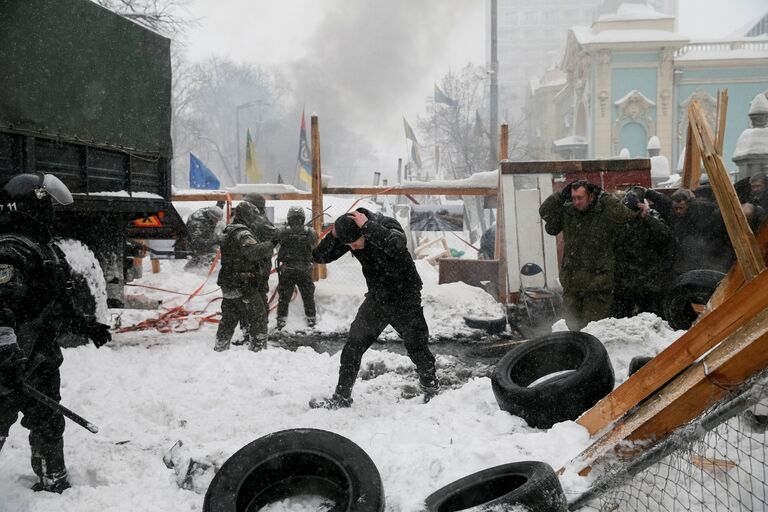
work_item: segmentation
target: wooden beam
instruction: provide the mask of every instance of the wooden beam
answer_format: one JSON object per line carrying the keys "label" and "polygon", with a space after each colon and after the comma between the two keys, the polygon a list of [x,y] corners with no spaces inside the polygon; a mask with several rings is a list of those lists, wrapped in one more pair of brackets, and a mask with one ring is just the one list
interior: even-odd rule
{"label": "wooden beam", "polygon": [[[311,130],[312,182],[312,227],[320,238],[323,228],[323,203],[322,180],[320,142],[319,122],[317,114],[311,115]],[[313,280],[316,281],[326,277],[326,269],[324,264],[314,264],[313,269]]]}
{"label": "wooden beam", "polygon": [[[745,282],[743,271],[739,264],[734,264],[726,276],[722,279],[717,288],[709,300],[703,315],[709,314],[713,310],[720,305],[729,297],[739,289]],[[756,239],[763,256],[763,260],[768,266],[768,222],[764,222],[757,234]]]}
{"label": "wooden beam", "polygon": [[757,243],[743,212],[737,195],[725,168],[722,158],[715,149],[711,130],[705,118],[697,101],[693,101],[690,106],[688,112],[689,121],[695,141],[695,145],[699,147],[717,202],[737,259],[747,280],[751,279],[765,268]]}
{"label": "wooden beam", "polygon": [[506,162],[508,157],[508,145],[509,133],[507,123],[501,124],[499,147],[499,169],[497,183],[497,202],[496,231],[494,239],[494,259],[499,261],[497,278],[498,288],[498,295],[497,300],[503,304],[507,304],[509,298],[507,274],[506,243],[505,245],[506,232],[506,228],[504,220],[504,200],[502,182],[502,162]]}
{"label": "wooden beam", "polygon": [[757,372],[768,366],[768,310],[763,310],[731,334],[714,350],[699,362],[689,368],[650,400],[643,404],[570,462],[561,471],[568,469],[584,474],[588,473],[589,467],[602,457],[617,452],[619,456],[630,457],[636,455],[639,449],[647,449],[648,444],[657,442],[675,429],[685,424],[718,401],[732,389],[740,385]]}
{"label": "wooden beam", "polygon": [[633,158],[631,159],[613,159],[545,161],[504,161],[501,165],[501,174],[539,174],[548,173],[555,174],[564,173],[615,172],[638,171],[651,171],[650,158]]}
{"label": "wooden beam", "polygon": [[496,195],[497,191],[495,187],[477,187],[459,186],[455,187],[447,186],[443,187],[433,186],[426,186],[422,187],[412,186],[373,187],[357,186],[351,186],[349,187],[327,187],[323,189],[323,194],[334,195],[358,195],[362,196],[383,195],[478,195],[489,196]]}
{"label": "wooden beam", "polygon": [[701,156],[698,147],[694,142],[691,125],[690,122],[687,129],[682,181],[681,184],[682,188],[693,190],[698,189],[701,175]]}
{"label": "wooden beam", "polygon": [[720,90],[718,88],[717,109],[717,130],[715,144],[715,148],[718,155],[722,156],[724,143],[725,130],[727,114],[728,100],[728,89]]}
{"label": "wooden beam", "polygon": [[768,308],[768,272],[763,272],[754,279],[747,283],[720,306],[707,315],[672,344],[641,368],[637,372],[577,419],[577,423],[585,427],[591,435],[595,435],[623,416],[634,406],[660,388],[675,376],[753,317]]}
{"label": "wooden beam", "polygon": [[[225,201],[227,198],[226,190],[221,192],[214,192],[203,194],[179,194],[171,196],[171,201],[177,201],[181,202],[188,201]],[[266,200],[312,200],[312,193],[279,193],[275,194],[261,193]],[[230,193],[232,200],[242,200],[244,193]]]}

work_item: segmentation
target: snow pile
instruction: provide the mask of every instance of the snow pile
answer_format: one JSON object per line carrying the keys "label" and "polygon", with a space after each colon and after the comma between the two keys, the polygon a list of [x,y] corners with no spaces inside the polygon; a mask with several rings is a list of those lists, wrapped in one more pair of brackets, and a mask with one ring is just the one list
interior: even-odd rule
{"label": "snow pile", "polygon": [[[559,423],[547,431],[530,428],[520,419],[498,409],[488,378],[472,378],[459,388],[445,390],[428,404],[400,398],[401,386],[417,382],[409,358],[385,351],[369,350],[363,360],[363,368],[374,367],[379,370],[360,377],[353,392],[354,407],[337,411],[308,409],[309,398],[329,394],[335,385],[340,355],[320,354],[306,347],[293,352],[276,347],[255,354],[239,346],[221,354],[212,352],[213,327],[207,326],[196,332],[162,335],[151,331],[117,334],[113,342],[99,349],[89,345],[65,350],[62,378],[62,402],[88,418],[102,429],[95,436],[68,422],[64,446],[73,486],[61,496],[32,493],[27,432],[16,423],[0,456],[0,509],[4,512],[57,512],[186,510],[200,511],[203,495],[178,488],[177,473],[163,464],[163,458],[180,439],[185,449],[184,457],[220,465],[233,453],[251,441],[272,432],[292,428],[317,428],[335,432],[352,440],[372,458],[382,477],[389,511],[413,512],[419,510],[423,499],[438,488],[473,472],[514,461],[541,460],[558,469],[590,444],[586,431],[574,422]],[[651,314],[622,320],[609,319],[590,324],[586,330],[605,340],[618,376],[626,374],[626,361],[639,353],[653,353],[677,336]],[[589,479],[566,473],[561,480],[570,499],[589,485]],[[438,356],[439,372],[450,364],[449,358]]]}
{"label": "snow pile", "polygon": [[95,319],[102,323],[109,323],[109,313],[107,307],[107,300],[106,283],[102,269],[95,256],[91,250],[81,242],[77,240],[66,239],[56,241],[56,245],[61,249],[74,273],[84,278],[93,297],[95,305]]}

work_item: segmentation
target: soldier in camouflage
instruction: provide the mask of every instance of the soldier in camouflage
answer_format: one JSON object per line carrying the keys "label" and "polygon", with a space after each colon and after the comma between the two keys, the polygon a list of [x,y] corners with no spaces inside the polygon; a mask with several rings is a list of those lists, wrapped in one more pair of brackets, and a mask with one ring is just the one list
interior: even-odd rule
{"label": "soldier in camouflage", "polygon": [[278,274],[279,278],[278,291],[279,299],[277,313],[277,329],[282,329],[285,325],[291,299],[295,288],[298,287],[304,306],[304,311],[309,327],[314,327],[316,320],[316,311],[314,297],[315,287],[312,278],[312,251],[317,241],[317,235],[313,228],[304,225],[305,215],[301,207],[291,207],[288,212],[286,225],[278,230],[278,239],[280,243],[280,248],[278,254]]}
{"label": "soldier in camouflage", "polygon": [[199,209],[191,214],[186,224],[186,228],[189,241],[189,245],[192,255],[185,266],[185,270],[207,269],[211,264],[220,244],[222,233],[220,227],[223,228],[222,222],[223,216],[222,203]]}

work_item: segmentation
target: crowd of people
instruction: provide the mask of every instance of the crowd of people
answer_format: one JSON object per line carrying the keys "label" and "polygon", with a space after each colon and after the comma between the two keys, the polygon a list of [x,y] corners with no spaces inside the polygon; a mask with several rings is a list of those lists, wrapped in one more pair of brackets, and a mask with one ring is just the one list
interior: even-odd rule
{"label": "crowd of people", "polygon": [[[570,183],[562,190],[554,193],[542,203],[539,212],[550,235],[562,234],[564,243],[560,279],[563,289],[563,315],[569,328],[577,331],[590,322],[611,316],[623,317],[649,311],[663,317],[663,304],[666,293],[679,276],[689,271],[704,269],[726,273],[736,260],[721,213],[710,186],[705,185],[695,190],[680,189],[669,195],[659,191],[636,186],[623,193],[609,194],[593,183],[581,180]],[[734,185],[747,221],[754,234],[765,219],[768,206],[768,178],[764,175],[756,175],[739,181]]]}

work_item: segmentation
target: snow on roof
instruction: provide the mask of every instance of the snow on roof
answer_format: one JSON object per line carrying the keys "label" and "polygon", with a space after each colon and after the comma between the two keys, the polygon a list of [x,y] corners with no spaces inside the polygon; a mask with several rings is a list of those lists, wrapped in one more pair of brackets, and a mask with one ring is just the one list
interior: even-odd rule
{"label": "snow on roof", "polygon": [[733,60],[737,59],[741,60],[752,59],[768,59],[768,49],[738,48],[732,49],[709,50],[705,49],[696,49],[688,51],[684,54],[674,58],[675,62],[714,60]]}
{"label": "snow on roof", "polygon": [[578,26],[571,28],[578,42],[583,45],[592,44],[630,43],[633,42],[685,42],[689,40],[686,36],[673,32],[662,30],[643,29],[639,30],[629,29],[608,29],[597,33],[589,27]]}
{"label": "snow on roof", "polygon": [[746,157],[752,155],[763,155],[768,154],[768,128],[749,128],[744,130],[738,138],[734,152],[731,158],[734,159]]}
{"label": "snow on roof", "polygon": [[640,92],[638,90],[634,89],[621,98],[619,100],[615,101],[615,105],[621,105],[629,100],[633,96],[637,96],[641,97],[643,101],[644,101],[651,106],[655,106],[657,104],[645,96]]}
{"label": "snow on roof", "polygon": [[658,12],[652,6],[647,4],[629,3],[622,3],[615,13],[607,14],[602,14],[597,21],[617,21],[640,20],[665,19],[675,18],[673,16]]}
{"label": "snow on roof", "polygon": [[735,30],[727,37],[737,38],[746,36],[752,29],[762,21],[762,19],[768,17],[768,11],[764,11],[761,15],[757,16]]}
{"label": "snow on roof", "polygon": [[553,144],[558,147],[562,146],[577,145],[587,145],[587,140],[585,136],[571,135],[573,136],[568,136],[554,141]]}
{"label": "snow on roof", "polygon": [[661,147],[659,137],[654,135],[649,140],[647,145],[647,149],[649,150],[656,149],[660,149]]}
{"label": "snow on roof", "polygon": [[120,197],[130,197],[135,198],[154,199],[158,199],[163,200],[164,198],[162,196],[155,193],[145,192],[134,192],[131,194],[125,190],[119,191],[99,192],[79,193],[73,193],[72,196],[97,196]]}

